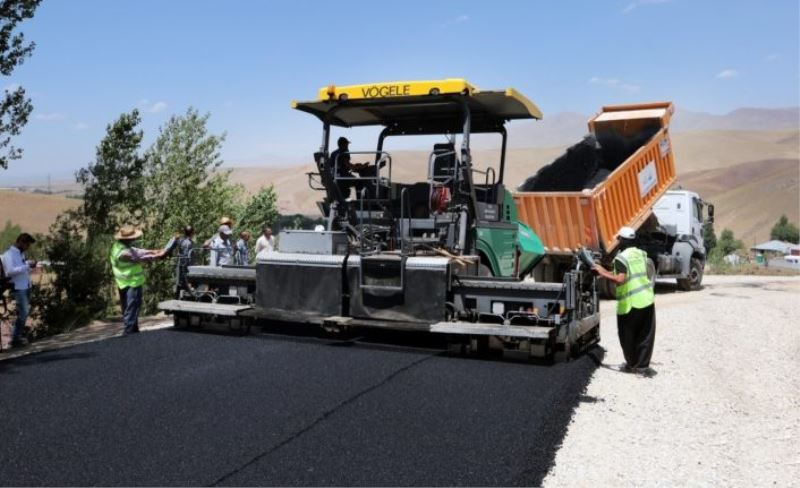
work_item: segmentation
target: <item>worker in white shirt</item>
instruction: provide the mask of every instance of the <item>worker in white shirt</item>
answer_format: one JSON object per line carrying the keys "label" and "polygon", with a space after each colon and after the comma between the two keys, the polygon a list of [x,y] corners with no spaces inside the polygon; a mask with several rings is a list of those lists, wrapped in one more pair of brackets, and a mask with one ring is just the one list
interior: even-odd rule
{"label": "worker in white shirt", "polygon": [[30,277],[30,270],[36,267],[36,260],[26,261],[25,253],[36,241],[29,233],[22,233],[2,256],[4,269],[14,288],[12,294],[15,300],[17,317],[14,323],[10,347],[22,347],[27,343],[23,336],[28,316],[30,311],[29,294],[31,282]]}
{"label": "worker in white shirt", "polygon": [[255,246],[255,253],[257,257],[262,251],[271,252],[275,251],[275,246],[274,237],[272,234],[272,229],[265,225],[262,229],[262,234],[257,240]]}
{"label": "worker in white shirt", "polygon": [[[217,254],[217,249],[219,242],[220,236],[216,234],[203,242],[202,248],[210,250],[209,255],[209,266],[219,266],[218,262],[220,258]],[[233,221],[230,217],[224,216],[219,219],[219,224],[220,226],[218,230],[225,226],[232,232],[234,225]],[[229,263],[225,263],[226,259],[223,255],[222,260],[224,264],[233,264],[232,261]],[[213,241],[215,245],[211,245]]]}

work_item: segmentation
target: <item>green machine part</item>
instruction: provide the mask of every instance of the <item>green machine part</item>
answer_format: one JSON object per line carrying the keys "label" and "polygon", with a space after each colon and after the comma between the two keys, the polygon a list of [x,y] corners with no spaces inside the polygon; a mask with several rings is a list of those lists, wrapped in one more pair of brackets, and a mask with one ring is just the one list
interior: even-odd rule
{"label": "green machine part", "polygon": [[494,276],[511,277],[514,273],[515,254],[519,249],[519,274],[523,275],[529,272],[541,259],[545,254],[544,246],[538,236],[526,225],[518,221],[516,207],[510,192],[505,191],[502,212],[502,221],[498,223],[489,223],[478,226],[477,233],[476,247],[485,260],[485,264],[490,267]]}

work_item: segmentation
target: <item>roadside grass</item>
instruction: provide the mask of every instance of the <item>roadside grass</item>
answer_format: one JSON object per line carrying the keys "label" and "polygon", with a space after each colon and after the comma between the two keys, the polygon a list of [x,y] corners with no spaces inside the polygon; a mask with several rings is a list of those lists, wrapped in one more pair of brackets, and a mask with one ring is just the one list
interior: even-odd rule
{"label": "roadside grass", "polygon": [[705,273],[711,275],[744,275],[767,276],[796,276],[800,275],[800,270],[775,267],[766,267],[763,265],[752,263],[747,263],[736,265],[732,265],[725,263],[709,263],[705,269]]}

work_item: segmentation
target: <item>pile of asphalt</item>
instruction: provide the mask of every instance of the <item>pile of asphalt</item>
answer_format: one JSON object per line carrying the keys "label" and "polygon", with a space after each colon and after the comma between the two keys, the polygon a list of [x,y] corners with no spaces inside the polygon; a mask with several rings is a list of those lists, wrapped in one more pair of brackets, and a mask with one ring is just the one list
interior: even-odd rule
{"label": "pile of asphalt", "polygon": [[388,345],[266,335],[237,337],[163,330],[0,362],[0,440],[0,479],[3,485],[242,485],[538,485],[550,467],[569,421],[596,366],[591,356],[552,366],[451,357],[431,346]]}
{"label": "pile of asphalt", "polygon": [[543,192],[554,191],[579,191],[593,188],[603,181],[621,164],[654,135],[658,131],[658,127],[647,127],[631,137],[626,138],[610,133],[605,135],[599,140],[593,135],[589,134],[581,141],[569,147],[566,152],[551,163],[541,168],[533,175],[529,177],[518,187],[519,191]]}

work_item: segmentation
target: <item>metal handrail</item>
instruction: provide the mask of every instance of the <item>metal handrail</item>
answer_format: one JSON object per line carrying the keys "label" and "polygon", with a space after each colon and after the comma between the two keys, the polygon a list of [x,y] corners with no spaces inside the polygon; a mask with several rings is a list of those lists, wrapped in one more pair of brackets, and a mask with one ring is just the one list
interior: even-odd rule
{"label": "metal handrail", "polygon": [[306,172],[307,178],[308,178],[307,182],[309,187],[313,190],[318,191],[323,191],[326,189],[322,183],[322,175],[318,172]]}
{"label": "metal handrail", "polygon": [[[470,168],[471,172],[481,174],[485,176],[484,188],[476,187],[474,190],[484,192],[484,196],[488,201],[488,196],[494,189],[496,182],[496,173],[493,167],[488,167],[485,171],[474,168]],[[489,177],[491,174],[491,184],[489,178]]]}
{"label": "metal handrail", "polygon": [[[381,183],[381,163],[385,161],[387,167],[388,175],[386,178],[387,186],[391,186],[392,176],[392,159],[391,154],[385,151],[348,151],[346,152],[340,152],[337,156],[333,168],[333,178],[335,182],[342,181],[369,181],[374,182],[376,195],[379,195]],[[339,176],[339,159],[343,154],[354,155],[364,154],[375,155],[381,155],[375,164],[376,172],[374,177],[348,176]]]}
{"label": "metal handrail", "polygon": [[[408,198],[408,188],[404,187],[401,191],[400,196],[400,222],[402,222],[404,218],[406,202]],[[406,247],[405,240],[405,236],[401,225],[400,231],[401,251],[401,255],[404,255]],[[411,225],[412,221],[410,213],[410,199],[408,202],[409,212],[407,232],[411,235]]]}
{"label": "metal handrail", "polygon": [[[434,181],[435,176],[433,172],[435,161],[439,158],[452,155],[457,155],[457,151],[449,151],[447,152],[438,154],[434,152],[430,153],[428,164],[428,180],[432,182]],[[456,156],[455,163],[456,161],[456,166],[452,168],[452,176],[450,176],[443,181],[437,181],[445,184],[454,179],[457,172],[458,160]]]}

